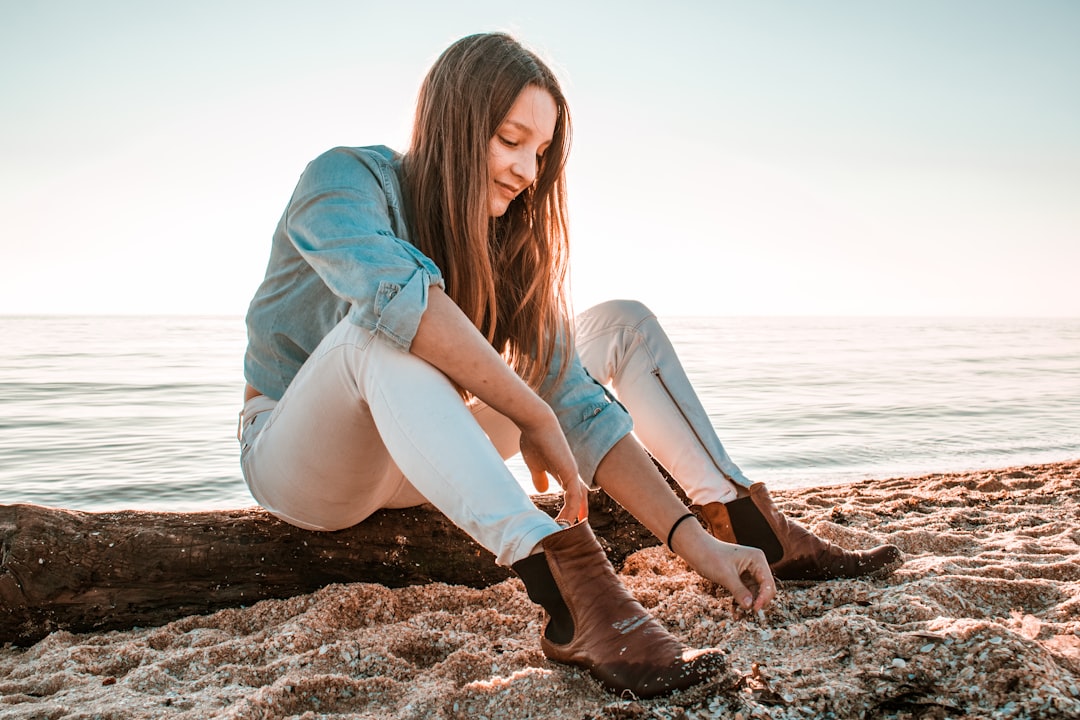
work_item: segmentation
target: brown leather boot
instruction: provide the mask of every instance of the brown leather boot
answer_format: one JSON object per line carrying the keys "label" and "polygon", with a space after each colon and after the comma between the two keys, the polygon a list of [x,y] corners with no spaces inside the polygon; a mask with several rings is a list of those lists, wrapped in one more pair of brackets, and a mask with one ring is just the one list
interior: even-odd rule
{"label": "brown leather boot", "polygon": [[900,549],[893,545],[883,545],[867,551],[849,551],[818,537],[802,526],[783,515],[776,507],[763,483],[754,483],[749,490],[749,496],[724,504],[718,502],[699,507],[711,534],[722,541],[756,547],[764,551],[774,576],[783,580],[822,580],[887,575],[904,563]]}
{"label": "brown leather boot", "polygon": [[583,522],[551,535],[540,542],[545,552],[514,563],[513,568],[524,582],[530,598],[544,607],[550,617],[540,644],[544,654],[552,660],[585,668],[609,691],[619,694],[629,691],[639,698],[653,697],[691,686],[721,673],[726,667],[724,652],[716,649],[696,650],[686,648],[638,603],[621,583],[587,522]]}

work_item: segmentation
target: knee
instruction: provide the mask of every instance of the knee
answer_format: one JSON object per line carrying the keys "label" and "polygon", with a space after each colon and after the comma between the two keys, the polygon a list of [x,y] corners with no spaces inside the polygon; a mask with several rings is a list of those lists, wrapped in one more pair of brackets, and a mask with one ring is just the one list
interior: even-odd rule
{"label": "knee", "polygon": [[588,315],[595,317],[601,317],[605,320],[605,324],[632,327],[637,327],[645,321],[654,317],[654,313],[641,301],[627,299],[616,299],[603,302],[585,311]]}

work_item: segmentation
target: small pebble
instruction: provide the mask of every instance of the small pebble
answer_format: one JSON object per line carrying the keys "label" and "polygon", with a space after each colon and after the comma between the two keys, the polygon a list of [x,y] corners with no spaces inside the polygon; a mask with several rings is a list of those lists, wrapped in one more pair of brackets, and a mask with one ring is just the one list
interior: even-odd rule
{"label": "small pebble", "polygon": [[906,667],[906,661],[901,658],[894,658],[892,661],[892,666],[896,668],[902,668]]}

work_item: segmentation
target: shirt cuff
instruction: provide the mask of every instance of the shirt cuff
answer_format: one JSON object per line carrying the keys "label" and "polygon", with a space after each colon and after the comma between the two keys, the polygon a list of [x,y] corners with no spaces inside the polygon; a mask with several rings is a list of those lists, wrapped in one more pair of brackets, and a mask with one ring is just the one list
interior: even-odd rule
{"label": "shirt cuff", "polygon": [[429,288],[433,285],[443,287],[443,280],[438,276],[420,267],[403,286],[387,280],[379,284],[375,299],[375,313],[377,320],[375,332],[385,337],[402,350],[408,351],[417,331],[420,320],[427,306]]}
{"label": "shirt cuff", "polygon": [[566,436],[578,465],[579,474],[590,490],[598,489],[595,480],[596,468],[616,443],[632,431],[633,427],[632,419],[621,405],[605,398],[604,402],[593,405],[586,410],[580,423],[566,431]]}

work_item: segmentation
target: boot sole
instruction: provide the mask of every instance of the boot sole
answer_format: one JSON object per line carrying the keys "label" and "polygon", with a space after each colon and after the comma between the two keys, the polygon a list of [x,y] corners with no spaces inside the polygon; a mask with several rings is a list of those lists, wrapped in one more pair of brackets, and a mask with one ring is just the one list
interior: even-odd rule
{"label": "boot sole", "polygon": [[890,575],[898,569],[905,563],[904,558],[901,557],[896,560],[868,573],[850,576],[835,576],[819,578],[783,578],[774,576],[775,579],[792,586],[798,587],[836,580],[853,580],[862,579],[873,580],[885,578]]}

